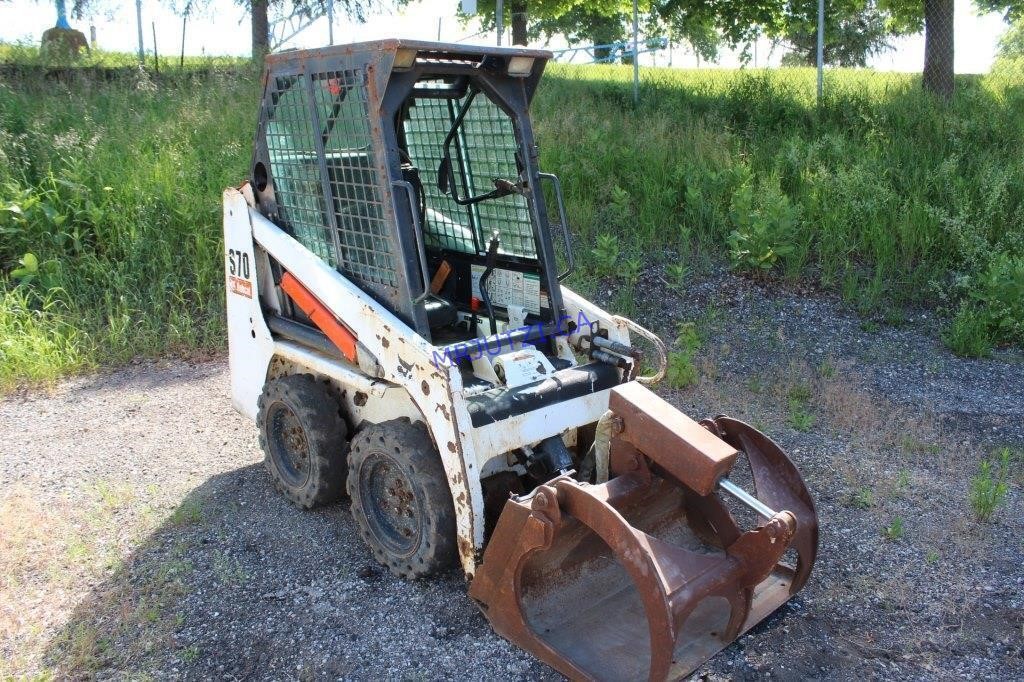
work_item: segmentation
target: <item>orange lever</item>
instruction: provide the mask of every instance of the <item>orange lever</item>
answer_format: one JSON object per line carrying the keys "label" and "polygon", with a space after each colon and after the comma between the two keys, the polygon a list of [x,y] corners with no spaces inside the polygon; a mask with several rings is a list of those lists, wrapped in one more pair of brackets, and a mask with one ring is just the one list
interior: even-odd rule
{"label": "orange lever", "polygon": [[318,300],[293,276],[289,273],[285,273],[281,280],[281,287],[296,304],[325,335],[340,349],[345,358],[352,362],[356,362],[357,354],[356,344],[357,340],[355,335],[346,327],[336,319],[334,315]]}

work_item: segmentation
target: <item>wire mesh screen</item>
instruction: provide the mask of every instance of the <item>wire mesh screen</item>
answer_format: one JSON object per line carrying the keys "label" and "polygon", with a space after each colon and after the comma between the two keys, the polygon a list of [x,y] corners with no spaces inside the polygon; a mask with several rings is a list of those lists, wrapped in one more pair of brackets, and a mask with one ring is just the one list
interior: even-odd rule
{"label": "wire mesh screen", "polygon": [[313,126],[309,110],[307,93],[302,74],[274,77],[270,111],[266,128],[266,140],[280,219],[299,242],[334,267],[338,267],[339,262],[325,211],[326,206]]}
{"label": "wire mesh screen", "polygon": [[313,91],[322,130],[325,157],[344,268],[350,275],[367,283],[395,286],[395,269],[380,182],[380,173],[371,142],[364,73],[362,69],[317,73],[312,76]]}
{"label": "wire mesh screen", "polygon": [[[309,79],[315,111],[310,110],[310,100],[304,75],[277,76],[267,128],[267,143],[281,217],[300,243],[353,279],[365,284],[388,287],[396,287],[395,259],[381,184],[381,174],[371,141],[366,94],[365,72],[360,68],[311,74]],[[335,234],[330,233],[332,216],[337,229]],[[321,169],[319,156],[321,148],[324,165]]]}
{"label": "wire mesh screen", "polygon": [[525,197],[517,194],[487,200],[468,206],[461,206],[437,188],[436,178],[430,174],[440,166],[444,150],[444,140],[463,107],[469,107],[451,147],[457,187],[469,197],[494,190],[493,180],[498,177],[514,181],[519,177],[519,165],[515,159],[518,147],[511,119],[482,93],[470,100],[468,95],[459,100],[418,96],[409,108],[403,125],[410,157],[415,166],[428,173],[424,186],[427,208],[424,230],[427,245],[471,253],[483,253],[493,230],[501,233],[501,253],[530,258],[537,257],[528,203]]}

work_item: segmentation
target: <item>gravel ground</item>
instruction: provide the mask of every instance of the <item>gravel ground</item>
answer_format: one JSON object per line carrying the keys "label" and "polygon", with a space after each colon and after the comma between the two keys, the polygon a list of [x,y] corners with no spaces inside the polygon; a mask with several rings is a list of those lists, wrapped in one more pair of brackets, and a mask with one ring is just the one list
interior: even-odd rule
{"label": "gravel ground", "polygon": [[[314,512],[297,512],[275,494],[261,465],[254,428],[229,408],[226,362],[219,360],[193,365],[177,362],[145,363],[0,400],[0,513],[0,677],[52,672],[58,677],[349,679],[556,679],[551,671],[494,635],[466,596],[460,575],[406,584],[376,566],[361,544],[344,503]],[[776,437],[801,468],[818,503],[822,534],[818,566],[804,592],[697,672],[707,679],[1024,678],[1024,359],[1007,351],[985,361],[956,360],[938,343],[934,319],[917,312],[898,328],[873,329],[827,296],[765,289],[717,270],[677,295],[653,269],[639,283],[647,301],[671,302],[666,308],[649,305],[638,314],[671,339],[677,322],[695,319],[703,340],[697,386],[660,392],[694,417],[724,412],[749,420]],[[1001,446],[1015,447],[1008,498],[990,523],[976,521],[967,494],[979,462]]]}

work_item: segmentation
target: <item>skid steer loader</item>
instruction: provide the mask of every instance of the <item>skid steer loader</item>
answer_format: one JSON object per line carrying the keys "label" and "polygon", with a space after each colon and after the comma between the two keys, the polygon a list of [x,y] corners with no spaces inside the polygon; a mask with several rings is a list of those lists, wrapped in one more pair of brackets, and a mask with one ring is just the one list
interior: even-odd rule
{"label": "skid steer loader", "polygon": [[[267,56],[250,178],[223,195],[232,401],[236,409],[256,422],[270,478],[285,497],[304,509],[348,496],[356,526],[376,559],[400,577],[418,578],[460,563],[472,596],[496,631],[570,678],[659,680],[682,677],[777,608],[806,583],[817,553],[817,519],[814,504],[798,471],[776,444],[752,427],[724,415],[695,422],[646,388],[664,374],[665,349],[657,337],[630,320],[607,313],[559,283],[574,269],[563,197],[557,176],[541,172],[528,109],[550,52],[387,40]],[[645,347],[654,374],[641,375]]]}

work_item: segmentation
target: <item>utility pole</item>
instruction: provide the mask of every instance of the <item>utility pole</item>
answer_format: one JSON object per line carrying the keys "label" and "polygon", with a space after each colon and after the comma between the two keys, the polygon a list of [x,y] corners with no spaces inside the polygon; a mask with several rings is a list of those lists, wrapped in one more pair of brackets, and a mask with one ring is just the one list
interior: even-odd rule
{"label": "utility pole", "polygon": [[157,38],[155,28],[155,21],[151,22],[152,32],[154,43],[154,62],[155,72],[159,75],[159,63],[157,43]]}
{"label": "utility pole", "polygon": [[820,104],[823,94],[823,67],[824,45],[824,29],[825,23],[824,0],[818,0],[817,50],[817,100]]}
{"label": "utility pole", "polygon": [[142,10],[142,0],[136,0],[137,27],[138,41],[138,56],[140,63],[144,63],[145,58],[144,55],[144,40],[143,33]]}

